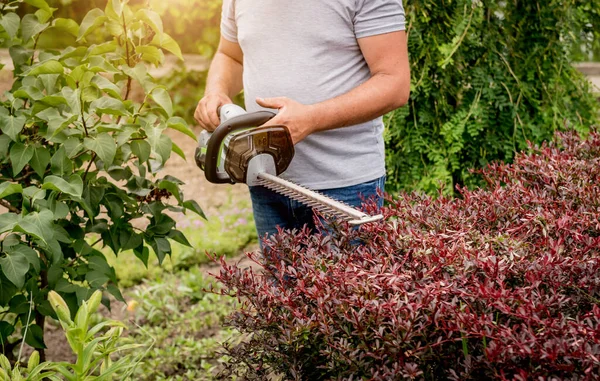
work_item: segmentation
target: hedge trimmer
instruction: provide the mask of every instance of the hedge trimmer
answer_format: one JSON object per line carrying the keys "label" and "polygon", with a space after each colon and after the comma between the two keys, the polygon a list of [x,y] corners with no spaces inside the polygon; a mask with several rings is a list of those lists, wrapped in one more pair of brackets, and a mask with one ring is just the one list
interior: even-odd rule
{"label": "hedge trimmer", "polygon": [[284,126],[261,126],[277,114],[266,111],[248,113],[239,106],[230,104],[222,106],[220,110],[221,125],[212,133],[204,130],[199,137],[199,143],[195,156],[196,163],[204,172],[207,180],[212,183],[245,183],[250,186],[263,186],[311,207],[324,215],[336,217],[347,221],[352,225],[359,225],[380,220],[384,217],[380,214],[373,216],[369,215],[339,201],[279,177],[288,167],[294,155],[294,146],[288,129]]}

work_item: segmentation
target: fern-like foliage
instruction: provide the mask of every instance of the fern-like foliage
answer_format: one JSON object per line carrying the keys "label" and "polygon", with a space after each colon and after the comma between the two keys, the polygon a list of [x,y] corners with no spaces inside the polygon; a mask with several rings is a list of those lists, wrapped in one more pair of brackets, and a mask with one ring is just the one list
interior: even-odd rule
{"label": "fern-like foliage", "polygon": [[388,190],[417,190],[434,193],[443,188],[445,193],[452,193],[456,185],[478,185],[478,177],[470,172],[470,168],[479,168],[494,160],[511,161],[516,151],[527,148],[527,141],[538,143],[551,138],[556,130],[571,127],[584,134],[598,119],[599,106],[586,79],[571,65],[574,51],[581,51],[582,46],[592,49],[597,43],[594,30],[600,27],[600,0],[501,1],[497,0],[414,0],[406,3],[407,27],[412,74],[411,97],[407,106],[387,116],[386,139],[388,154]]}

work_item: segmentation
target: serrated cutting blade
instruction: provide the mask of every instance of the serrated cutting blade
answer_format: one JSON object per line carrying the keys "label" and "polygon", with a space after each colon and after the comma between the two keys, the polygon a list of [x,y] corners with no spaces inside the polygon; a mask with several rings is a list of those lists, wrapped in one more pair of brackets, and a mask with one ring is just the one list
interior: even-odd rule
{"label": "serrated cutting blade", "polygon": [[347,221],[352,225],[361,225],[366,223],[375,222],[383,219],[383,215],[379,214],[374,216],[369,215],[354,208],[344,203],[331,198],[315,191],[306,188],[268,173],[258,173],[258,178],[257,185],[261,185],[276,192],[286,196],[311,207],[317,210],[324,215],[334,216]]}

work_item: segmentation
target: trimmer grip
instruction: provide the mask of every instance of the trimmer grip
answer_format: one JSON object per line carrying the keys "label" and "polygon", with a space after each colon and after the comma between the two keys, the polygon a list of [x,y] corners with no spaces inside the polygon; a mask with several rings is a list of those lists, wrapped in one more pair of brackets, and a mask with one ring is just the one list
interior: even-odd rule
{"label": "trimmer grip", "polygon": [[227,174],[217,172],[219,156],[221,147],[224,142],[226,137],[235,131],[260,126],[272,119],[277,114],[267,111],[260,111],[252,113],[246,114],[234,117],[221,124],[213,133],[208,143],[207,148],[205,167],[205,175],[208,181],[212,183],[235,183]]}

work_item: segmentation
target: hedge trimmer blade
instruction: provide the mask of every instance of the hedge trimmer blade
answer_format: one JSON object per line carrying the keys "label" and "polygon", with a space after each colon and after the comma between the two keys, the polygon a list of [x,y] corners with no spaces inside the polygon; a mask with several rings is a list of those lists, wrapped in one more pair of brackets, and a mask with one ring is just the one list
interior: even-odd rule
{"label": "hedge trimmer blade", "polygon": [[380,214],[372,216],[362,212],[346,204],[319,193],[273,175],[266,173],[259,173],[257,184],[261,185],[278,193],[284,195],[304,204],[311,207],[326,216],[333,216],[344,220],[353,225],[360,225],[381,220],[384,217]]}

